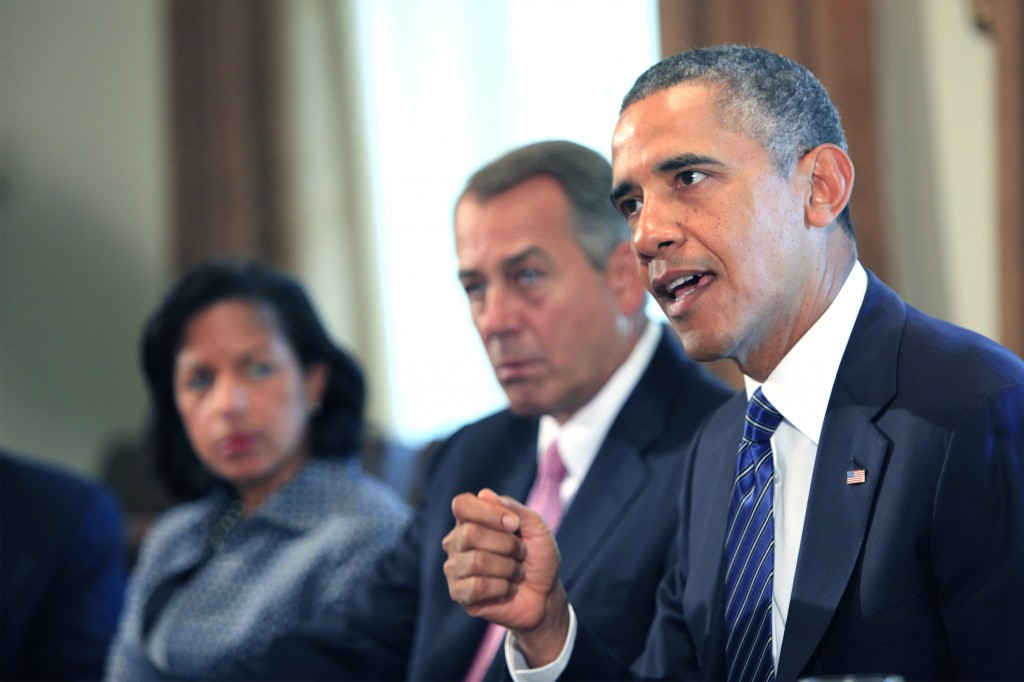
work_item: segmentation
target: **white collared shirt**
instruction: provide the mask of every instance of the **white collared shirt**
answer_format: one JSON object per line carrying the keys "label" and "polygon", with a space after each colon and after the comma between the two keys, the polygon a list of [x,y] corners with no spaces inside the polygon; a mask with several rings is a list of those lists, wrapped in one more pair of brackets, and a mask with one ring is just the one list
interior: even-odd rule
{"label": "white collared shirt", "polygon": [[787,618],[817,449],[826,412],[838,369],[866,292],[867,274],[858,261],[831,305],[786,355],[762,385],[749,378],[744,377],[748,399],[760,385],[765,396],[785,418],[771,439],[775,461],[774,497],[775,561],[773,584],[773,639],[774,659],[777,665]]}
{"label": "white collared shirt", "polygon": [[560,455],[566,470],[566,476],[562,483],[560,490],[563,511],[567,509],[587,474],[592,463],[611,426],[650,363],[658,344],[661,334],[661,326],[648,320],[642,333],[630,354],[593,398],[561,425],[550,415],[542,415],[538,432],[538,462],[552,441],[557,439]]}
{"label": "white collared shirt", "polygon": [[[765,396],[785,418],[772,438],[776,472],[774,494],[775,538],[775,570],[773,582],[773,658],[777,667],[786,624],[817,447],[837,372],[867,289],[866,272],[858,260],[831,305],[786,355],[762,385],[749,378],[744,377],[748,399],[760,385]],[[570,625],[565,645],[558,659],[543,668],[530,669],[510,634],[505,640],[505,653],[513,679],[519,682],[547,682],[556,679],[568,663],[576,637],[576,616],[570,604]]]}

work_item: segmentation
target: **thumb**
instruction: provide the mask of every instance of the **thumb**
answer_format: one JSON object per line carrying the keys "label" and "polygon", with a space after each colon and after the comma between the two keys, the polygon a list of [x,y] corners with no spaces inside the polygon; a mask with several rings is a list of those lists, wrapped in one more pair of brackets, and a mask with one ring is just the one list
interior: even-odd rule
{"label": "thumb", "polygon": [[549,527],[541,515],[527,506],[508,496],[494,496],[519,518],[518,532],[524,539],[539,536],[552,535]]}

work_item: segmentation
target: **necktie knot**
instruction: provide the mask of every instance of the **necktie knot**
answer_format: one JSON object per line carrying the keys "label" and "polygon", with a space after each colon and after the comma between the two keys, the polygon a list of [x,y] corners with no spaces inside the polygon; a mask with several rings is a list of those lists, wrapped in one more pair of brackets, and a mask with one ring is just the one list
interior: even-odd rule
{"label": "necktie knot", "polygon": [[568,474],[561,459],[556,439],[551,443],[544,453],[538,466],[537,476],[527,501],[527,506],[541,514],[553,533],[557,530],[562,512],[560,495],[561,485]]}
{"label": "necktie knot", "polygon": [[781,423],[783,417],[766,398],[759,387],[755,391],[748,404],[744,429],[744,439],[754,443],[764,443],[768,441]]}
{"label": "necktie knot", "polygon": [[561,458],[557,444],[557,441],[552,441],[541,459],[538,470],[538,477],[553,480],[560,484],[564,479],[567,473]]}

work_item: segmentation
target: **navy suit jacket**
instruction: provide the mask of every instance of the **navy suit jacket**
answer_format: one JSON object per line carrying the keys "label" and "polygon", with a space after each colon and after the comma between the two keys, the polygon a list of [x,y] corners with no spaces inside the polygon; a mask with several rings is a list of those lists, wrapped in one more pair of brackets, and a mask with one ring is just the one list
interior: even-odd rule
{"label": "navy suit jacket", "polygon": [[0,680],[101,680],[107,649],[115,631],[124,598],[126,543],[120,511],[112,494],[103,486],[55,468],[0,452],[0,632]]}
{"label": "navy suit jacket", "polygon": [[[872,275],[867,293],[843,358],[827,410],[813,472],[803,535],[776,679],[829,675],[897,674],[909,679],[1024,679],[1024,361],[979,335],[928,317],[906,305]],[[740,394],[721,408],[695,438],[692,467],[685,476],[677,562],[659,590],[657,615],[644,653],[631,671],[637,676],[666,679],[726,679],[722,556],[737,447],[741,437],[746,398]],[[624,666],[600,650],[600,634],[583,624],[564,678],[620,679],[628,675]],[[865,484],[847,485],[845,472],[858,467],[866,470]]]}
{"label": "navy suit jacket", "polygon": [[[470,616],[450,598],[443,568],[446,556],[440,543],[455,525],[450,506],[455,495],[488,487],[523,501],[536,475],[538,417],[521,417],[504,410],[458,431],[435,453],[424,488],[424,498],[408,531],[355,598],[312,626],[276,642],[263,657],[246,661],[238,676],[248,679],[462,680],[483,637],[487,623]],[[732,393],[700,366],[686,359],[673,333],[665,330],[650,364],[614,422],[572,504],[563,517],[557,536],[562,554],[561,575],[576,607],[613,646],[620,656],[632,658],[640,652],[654,612],[656,587],[667,566],[678,519],[670,510],[679,492],[686,444],[702,420]],[[504,653],[500,649],[487,677],[505,674]]]}

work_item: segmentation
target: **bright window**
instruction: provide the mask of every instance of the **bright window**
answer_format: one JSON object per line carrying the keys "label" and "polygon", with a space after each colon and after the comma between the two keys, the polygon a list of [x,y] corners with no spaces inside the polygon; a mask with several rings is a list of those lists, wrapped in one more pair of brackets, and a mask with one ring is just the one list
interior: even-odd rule
{"label": "bright window", "polygon": [[460,425],[506,404],[471,321],[456,275],[451,219],[455,200],[471,171],[514,146],[543,139],[564,138],[589,146],[607,155],[620,100],[638,75],[659,57],[656,0],[360,0],[356,14],[363,58],[369,153],[372,169],[380,274],[384,283],[383,316],[389,342],[389,393],[395,435],[412,442],[442,435]]}

